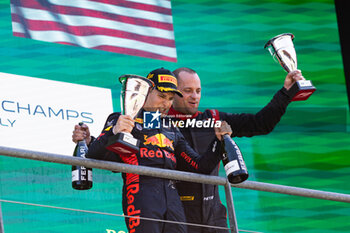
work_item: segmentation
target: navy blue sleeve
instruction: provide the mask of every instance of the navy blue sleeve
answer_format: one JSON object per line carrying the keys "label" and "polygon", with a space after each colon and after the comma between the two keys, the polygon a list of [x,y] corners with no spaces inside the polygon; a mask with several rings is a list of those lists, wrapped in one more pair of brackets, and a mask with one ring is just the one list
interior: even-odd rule
{"label": "navy blue sleeve", "polygon": [[116,154],[110,151],[105,148],[108,141],[108,137],[113,135],[113,130],[112,132],[113,127],[116,123],[120,115],[120,113],[113,113],[108,117],[101,133],[97,138],[90,143],[87,155],[85,156],[88,158],[111,161],[119,162],[121,161],[120,157]]}

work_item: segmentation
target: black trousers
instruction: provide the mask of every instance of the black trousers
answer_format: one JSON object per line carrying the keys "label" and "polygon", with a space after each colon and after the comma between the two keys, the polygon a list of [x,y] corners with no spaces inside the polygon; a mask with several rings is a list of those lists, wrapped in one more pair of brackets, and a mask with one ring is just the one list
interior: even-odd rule
{"label": "black trousers", "polygon": [[129,233],[187,233],[187,226],[182,224],[164,223],[162,222],[139,219],[136,217],[141,217],[175,221],[180,222],[186,222],[184,210],[177,191],[172,181],[164,179],[153,178],[140,176],[133,174],[127,174],[128,178],[124,180],[123,193],[123,209],[124,215],[131,216],[125,218],[125,220]]}
{"label": "black trousers", "polygon": [[[183,202],[186,216],[187,223],[194,223],[206,225],[225,227],[227,227],[227,217],[226,208],[219,202],[212,202],[205,204],[200,205],[198,204],[188,204],[185,202]],[[229,230],[209,228],[206,227],[188,226],[188,232],[191,233],[229,233]]]}

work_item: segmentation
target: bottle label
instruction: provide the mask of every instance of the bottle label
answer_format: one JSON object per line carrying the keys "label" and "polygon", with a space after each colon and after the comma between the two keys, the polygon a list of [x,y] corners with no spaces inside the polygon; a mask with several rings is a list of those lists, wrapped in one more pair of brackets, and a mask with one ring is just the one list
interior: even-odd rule
{"label": "bottle label", "polygon": [[75,170],[73,171],[72,172],[72,181],[79,181],[79,170]]}
{"label": "bottle label", "polygon": [[90,170],[88,170],[88,181],[91,181],[92,183],[92,171]]}
{"label": "bottle label", "polygon": [[86,181],[87,178],[87,180],[92,182],[92,171],[88,170],[84,167],[81,167],[81,171],[80,176],[79,178],[79,169],[73,170],[72,173],[72,182],[75,181]]}
{"label": "bottle label", "polygon": [[234,161],[231,161],[224,166],[225,172],[226,170],[226,175],[228,175],[236,171],[240,170],[240,168],[237,160],[232,160]]}
{"label": "bottle label", "polygon": [[87,152],[87,148],[85,144],[83,144],[79,146],[79,157],[85,158],[85,156]]}

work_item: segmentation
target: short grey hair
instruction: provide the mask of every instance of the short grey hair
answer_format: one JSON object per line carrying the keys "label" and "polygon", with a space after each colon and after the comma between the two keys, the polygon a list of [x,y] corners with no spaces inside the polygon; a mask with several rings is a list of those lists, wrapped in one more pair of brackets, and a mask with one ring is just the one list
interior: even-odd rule
{"label": "short grey hair", "polygon": [[192,74],[196,73],[196,71],[190,68],[184,67],[180,67],[182,68],[178,68],[173,71],[173,73],[178,80],[179,78],[179,76],[180,72],[184,71],[185,72]]}

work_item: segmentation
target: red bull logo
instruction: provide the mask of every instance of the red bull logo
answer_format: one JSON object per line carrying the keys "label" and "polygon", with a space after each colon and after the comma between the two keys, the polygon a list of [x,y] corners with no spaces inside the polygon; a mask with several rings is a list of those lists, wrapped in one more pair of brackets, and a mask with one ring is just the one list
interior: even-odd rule
{"label": "red bull logo", "polygon": [[158,148],[159,149],[155,150],[157,151],[146,148],[140,148],[140,157],[143,158],[164,158],[165,155],[165,157],[171,159],[176,165],[176,159],[174,153],[171,153],[166,150]]}
{"label": "red bull logo", "polygon": [[144,135],[144,139],[145,139],[144,145],[152,144],[150,145],[156,145],[160,147],[168,147],[174,150],[173,144],[173,140],[168,139],[164,134],[160,133],[149,137],[146,135]]}
{"label": "red bull logo", "polygon": [[[131,217],[128,218],[129,225],[128,223],[129,233],[133,233],[136,232],[136,228],[140,225],[140,219],[141,211],[136,205],[135,207],[134,201],[137,197],[137,195],[139,191],[139,176],[140,175],[136,174],[127,173],[126,176],[126,184],[125,182],[127,192],[126,193],[126,197],[127,203],[126,212],[123,213]],[[132,155],[133,156],[121,156],[121,160],[122,159],[124,163],[129,164],[137,165],[139,164],[136,156]]]}

